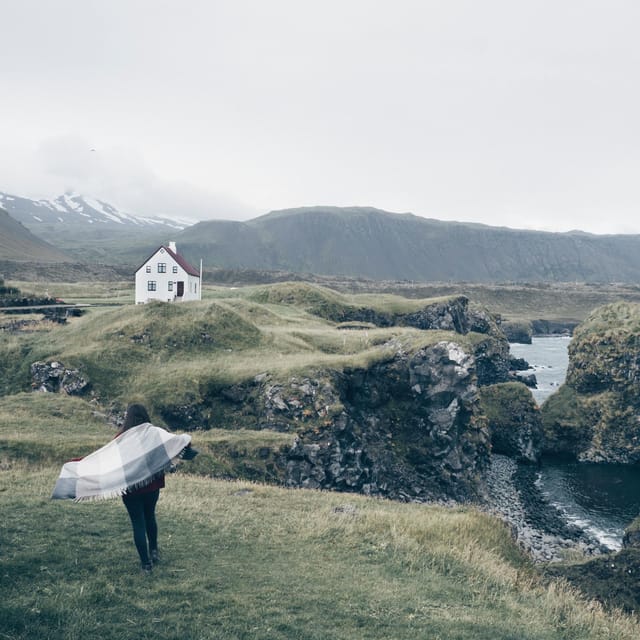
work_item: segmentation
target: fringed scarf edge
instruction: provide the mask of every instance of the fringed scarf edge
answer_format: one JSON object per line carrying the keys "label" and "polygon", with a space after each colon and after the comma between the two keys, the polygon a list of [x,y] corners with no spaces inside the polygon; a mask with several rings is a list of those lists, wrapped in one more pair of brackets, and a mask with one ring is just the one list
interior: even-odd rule
{"label": "fringed scarf edge", "polygon": [[188,444],[159,471],[149,478],[131,485],[115,488],[107,492],[101,493],[100,495],[84,496],[73,498],[73,502],[79,503],[84,502],[97,502],[116,498],[124,496],[130,491],[134,491],[149,485],[171,469],[175,462],[183,458],[187,449],[189,448],[190,444]]}

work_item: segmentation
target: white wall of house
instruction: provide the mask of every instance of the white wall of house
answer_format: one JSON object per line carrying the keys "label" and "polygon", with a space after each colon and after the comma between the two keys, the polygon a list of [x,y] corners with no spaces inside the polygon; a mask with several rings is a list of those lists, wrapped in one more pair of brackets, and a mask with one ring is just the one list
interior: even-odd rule
{"label": "white wall of house", "polygon": [[156,300],[171,302],[176,301],[201,300],[200,278],[186,272],[162,246],[135,273],[135,304],[141,304]]}

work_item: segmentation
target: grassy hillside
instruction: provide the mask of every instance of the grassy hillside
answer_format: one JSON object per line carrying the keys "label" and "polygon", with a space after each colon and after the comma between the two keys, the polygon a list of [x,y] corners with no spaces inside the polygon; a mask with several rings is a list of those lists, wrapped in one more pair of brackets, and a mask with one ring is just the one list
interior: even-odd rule
{"label": "grassy hillside", "polygon": [[543,582],[512,542],[507,527],[473,509],[395,503],[352,495],[282,489],[244,482],[227,482],[189,474],[188,462],[180,464],[180,472],[169,476],[158,507],[162,560],[151,577],[140,574],[127,515],[121,501],[76,504],[48,500],[61,463],[71,455],[80,455],[111,439],[113,431],[87,402],[69,397],[19,396],[0,401],[0,567],[0,637],[16,640],[122,640],[152,637],[158,640],[181,638],[263,640],[346,638],[401,640],[408,638],[473,640],[632,639],[640,632],[637,619],[603,611],[597,604],[586,602],[558,581]]}
{"label": "grassy hillside", "polygon": [[72,261],[69,257],[55,247],[36,236],[15,220],[4,210],[0,208],[0,260],[23,262],[32,260],[47,263],[62,263]]}
{"label": "grassy hillside", "polygon": [[[371,327],[358,331],[341,330],[341,326],[317,315],[326,311],[368,305],[380,313],[390,313],[422,307],[427,301],[405,300],[392,296],[347,296],[309,285],[286,285],[219,291],[214,298],[185,305],[156,304],[93,308],[84,316],[44,334],[25,336],[0,335],[0,354],[8,363],[0,372],[0,391],[17,392],[28,388],[30,382],[28,365],[37,360],[59,360],[69,367],[77,368],[91,380],[96,396],[101,399],[126,403],[131,396],[137,396],[153,407],[159,403],[172,404],[200,398],[208,393],[212,385],[237,383],[265,372],[286,375],[327,367],[361,366],[390,356],[384,345],[393,339],[403,341],[405,345],[430,344],[442,338],[442,334],[399,327],[379,328]],[[455,337],[460,341],[473,340],[472,335]]]}
{"label": "grassy hillside", "polygon": [[[113,415],[134,399],[148,404],[153,422],[162,424],[161,404],[195,402],[216,387],[260,375],[305,375],[324,366],[336,370],[379,362],[400,348],[406,352],[451,337],[470,346],[479,336],[397,327],[349,326],[326,319],[347,310],[368,308],[380,315],[411,312],[427,303],[393,296],[347,295],[308,285],[286,283],[279,286],[210,291],[208,300],[181,305],[157,304],[91,308],[85,316],[50,330],[25,334],[0,332],[0,513],[0,637],[15,640],[122,640],[143,638],[262,639],[268,640],[337,638],[390,639],[622,639],[638,637],[639,621],[586,601],[561,582],[541,577],[513,541],[508,526],[472,508],[398,503],[351,494],[284,489],[251,482],[224,481],[229,476],[271,481],[274,457],[295,438],[295,432],[248,431],[242,423],[192,433],[199,456],[169,476],[159,506],[160,544],[163,560],[150,578],[140,574],[126,511],[120,501],[77,504],[48,500],[63,461],[89,453],[114,437]],[[91,379],[94,394],[81,399],[59,393],[30,393],[30,362],[58,360]],[[127,293],[105,285],[88,294],[71,286],[67,292],[81,297],[117,301]]]}

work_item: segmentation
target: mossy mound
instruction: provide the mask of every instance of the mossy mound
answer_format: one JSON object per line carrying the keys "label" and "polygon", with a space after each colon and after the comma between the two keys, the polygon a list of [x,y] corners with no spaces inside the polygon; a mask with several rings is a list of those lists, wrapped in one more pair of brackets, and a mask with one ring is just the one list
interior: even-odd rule
{"label": "mossy mound", "polygon": [[597,309],[574,331],[574,338],[569,348],[570,363],[567,373],[567,383],[581,393],[598,393],[604,391],[613,391],[635,395],[632,385],[640,384],[640,304],[620,302]]}
{"label": "mossy mound", "polygon": [[555,454],[577,456],[580,451],[585,449],[590,441],[593,433],[593,423],[584,404],[576,391],[572,388],[565,384],[542,405],[541,413],[544,435],[544,449],[546,453]]}
{"label": "mossy mound", "polygon": [[[259,289],[251,295],[250,299],[263,304],[293,305],[301,307],[309,313],[333,322],[363,321],[370,322],[377,326],[390,326],[393,322],[391,313],[381,305],[379,300],[373,305],[351,301],[348,296],[322,287],[306,283],[288,282],[273,285]],[[381,296],[383,298],[392,296]]]}
{"label": "mossy mound", "polygon": [[597,309],[576,329],[569,351],[569,366],[565,385],[545,403],[542,413],[548,453],[570,453],[583,460],[598,462],[636,463],[640,461],[640,396],[637,391],[640,383],[640,305],[624,302],[619,302]]}
{"label": "mossy mound", "polygon": [[257,346],[261,338],[261,332],[255,324],[247,319],[245,315],[220,303],[212,302],[195,304],[189,306],[156,302],[135,307],[136,313],[128,314],[124,321],[114,318],[116,326],[110,332],[113,337],[146,347],[150,351],[162,350],[169,353],[189,351],[203,352],[220,349]]}

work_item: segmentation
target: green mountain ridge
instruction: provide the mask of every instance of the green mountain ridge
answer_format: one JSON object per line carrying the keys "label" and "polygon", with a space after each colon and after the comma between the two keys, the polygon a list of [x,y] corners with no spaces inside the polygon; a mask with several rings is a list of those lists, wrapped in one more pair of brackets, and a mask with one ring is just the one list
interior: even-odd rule
{"label": "green mountain ridge", "polygon": [[206,266],[212,267],[281,270],[339,276],[361,277],[380,280],[463,281],[469,282],[526,281],[636,282],[640,277],[640,235],[599,236],[580,232],[556,233],[513,229],[472,223],[450,222],[424,218],[410,214],[397,214],[367,207],[303,207],[272,212],[246,222],[208,221],[198,223],[174,235],[182,253],[191,260],[204,259]]}
{"label": "green mountain ridge", "polygon": [[[42,240],[54,243],[78,262],[136,266],[160,244],[176,240],[181,254],[195,265],[203,260],[205,269],[251,270],[387,281],[492,283],[513,282],[637,283],[640,279],[640,235],[596,235],[578,231],[558,233],[495,227],[477,223],[453,222],[420,217],[410,213],[393,213],[370,207],[309,206],[291,209],[276,210],[248,221],[216,220],[203,221],[181,230],[164,231],[136,229],[129,231],[118,229],[119,235],[91,225],[79,232],[71,229],[62,236],[49,225],[36,225],[32,229]],[[15,250],[17,243],[10,239],[0,246],[0,260],[39,260],[38,251],[47,256],[43,249]],[[20,226],[22,236],[29,231]]]}

